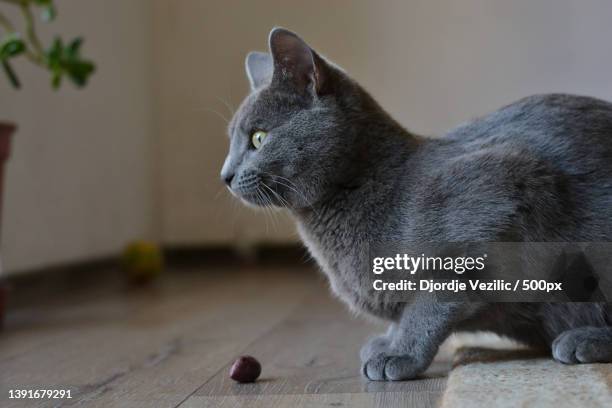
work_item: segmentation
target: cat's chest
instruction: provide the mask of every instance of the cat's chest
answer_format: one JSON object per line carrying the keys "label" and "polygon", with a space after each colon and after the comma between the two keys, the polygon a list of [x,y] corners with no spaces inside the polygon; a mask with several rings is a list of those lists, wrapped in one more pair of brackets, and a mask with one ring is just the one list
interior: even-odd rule
{"label": "cat's chest", "polygon": [[302,223],[298,223],[298,231],[303,242],[304,242],[311,254],[327,274],[336,275],[343,275],[349,272],[345,269],[357,266],[360,249],[360,241],[358,233],[338,226],[330,226],[326,228],[313,228],[312,226]]}
{"label": "cat's chest", "polygon": [[[388,320],[393,320],[397,317],[399,304],[386,301],[384,292],[377,292],[372,289],[369,265],[369,248],[363,230],[354,230],[350,232],[348,227],[345,231],[337,231],[333,233],[320,233],[314,232],[304,225],[298,223],[298,230],[303,241],[329,280],[332,291],[356,313],[365,313],[369,315]],[[344,232],[350,235],[343,236]]]}
{"label": "cat's chest", "polygon": [[298,223],[298,230],[302,240],[329,280],[333,291],[353,308],[361,309],[366,296],[362,289],[363,272],[367,267],[367,250],[365,246],[364,231],[344,225],[330,225],[324,228],[318,228],[302,223]]}

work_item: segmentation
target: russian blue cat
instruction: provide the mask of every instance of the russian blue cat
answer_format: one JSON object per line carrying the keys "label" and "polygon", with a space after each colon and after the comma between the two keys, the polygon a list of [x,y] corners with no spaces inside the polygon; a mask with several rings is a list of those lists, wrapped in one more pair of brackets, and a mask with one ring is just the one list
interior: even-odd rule
{"label": "russian blue cat", "polygon": [[409,132],[388,115],[364,89],[337,66],[322,57],[293,32],[277,27],[269,35],[270,53],[249,53],[245,66],[252,89],[229,124],[230,150],[220,175],[233,194],[249,205],[285,207],[295,219],[302,239],[330,281],[333,292],[356,311],[390,321],[388,332],[369,341],[361,350],[362,374],[370,380],[404,380],[414,378],[427,369],[440,345],[452,332],[460,330],[489,330],[534,346],[548,347],[557,361],[568,363],[612,362],[612,334],[610,308],[607,303],[476,303],[417,301],[410,303],[386,302],[362,290],[366,248],[370,242],[541,241],[612,242],[612,104],[593,98],[560,94],[531,96],[461,126],[438,138],[426,138]]}

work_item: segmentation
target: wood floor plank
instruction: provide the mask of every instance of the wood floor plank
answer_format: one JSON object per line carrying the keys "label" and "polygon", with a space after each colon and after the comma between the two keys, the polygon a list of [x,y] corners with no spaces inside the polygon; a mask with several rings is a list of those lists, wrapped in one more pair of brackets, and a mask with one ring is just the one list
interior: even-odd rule
{"label": "wood floor plank", "polygon": [[[358,349],[368,336],[384,330],[383,326],[351,317],[346,308],[330,296],[327,286],[311,268],[293,269],[272,268],[239,270],[221,269],[171,274],[158,287],[141,291],[88,294],[65,298],[48,306],[39,306],[19,310],[9,317],[8,327],[0,336],[0,407],[84,406],[89,407],[298,407],[337,406],[356,407],[435,406],[445,386],[446,363],[435,363],[422,380],[399,383],[367,382],[359,374]],[[263,364],[262,378],[254,384],[236,384],[228,378],[229,365],[240,354],[252,354]],[[58,401],[38,400],[20,401],[3,399],[10,388],[67,388],[73,391],[74,399]]]}
{"label": "wood floor plank", "polygon": [[346,393],[326,394],[307,394],[244,396],[239,395],[212,397],[193,396],[184,404],[180,408],[318,408],[325,407],[356,408],[405,408],[436,407],[441,397],[441,392],[428,391],[414,392],[409,393],[403,392]]}
{"label": "wood floor plank", "polygon": [[[8,327],[0,342],[13,343],[11,355],[0,362],[0,395],[5,396],[12,388],[70,388],[75,399],[56,402],[30,400],[28,406],[130,406],[173,407],[205,382],[252,341],[263,334],[286,316],[315,285],[313,271],[251,271],[242,273],[212,272],[173,279],[159,290],[132,294],[120,294],[92,304],[72,305],[79,310],[64,309],[35,312],[48,320],[41,330],[36,329],[35,321],[27,331],[22,326],[14,332]],[[2,407],[25,406],[18,400],[7,400]],[[36,345],[27,339],[37,336],[51,339]],[[26,346],[22,353],[14,347],[20,338]]]}
{"label": "wood floor plank", "polygon": [[[261,380],[253,384],[237,384],[227,377],[227,367],[216,375],[193,395],[185,406],[195,406],[203,402],[225,406],[248,404],[249,399],[264,405],[268,395],[271,407],[278,401],[279,406],[299,406],[300,402],[308,406],[327,398],[332,400],[334,395],[342,395],[355,403],[363,400],[365,404],[382,397],[387,405],[394,397],[402,407],[417,395],[422,406],[431,406],[428,401],[437,402],[445,386],[445,376],[449,368],[447,363],[435,363],[423,379],[406,382],[367,382],[362,379],[359,373],[358,350],[367,337],[383,330],[383,326],[365,322],[360,319],[351,319],[345,308],[329,296],[326,290],[319,290],[309,297],[290,315],[272,330],[250,345],[244,352],[259,359],[263,367]],[[311,394],[326,395],[330,397],[306,397]],[[379,396],[370,396],[365,393],[371,393]]]}

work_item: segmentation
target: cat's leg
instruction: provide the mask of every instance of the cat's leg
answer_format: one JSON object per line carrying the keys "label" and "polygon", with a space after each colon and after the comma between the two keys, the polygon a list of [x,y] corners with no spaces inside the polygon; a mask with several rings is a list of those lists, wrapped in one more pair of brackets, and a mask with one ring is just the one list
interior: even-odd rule
{"label": "cat's leg", "polygon": [[592,327],[589,326],[571,329],[562,332],[552,343],[552,352],[553,356],[556,360],[566,364],[593,363],[603,363],[612,362],[612,327]]}
{"label": "cat's leg", "polygon": [[398,323],[392,326],[387,334],[373,339],[361,351],[362,365],[362,373],[367,379],[381,381],[390,380],[394,381],[412,379],[426,370],[432,361],[439,347],[452,331],[458,322],[462,320],[474,309],[474,305],[468,305],[461,303],[443,303],[420,301],[405,308]]}
{"label": "cat's leg", "polygon": [[368,340],[360,350],[360,357],[362,362],[370,360],[371,357],[377,354],[382,350],[388,349],[392,339],[392,337],[396,329],[396,324],[392,323],[388,328],[387,333],[373,337]]}

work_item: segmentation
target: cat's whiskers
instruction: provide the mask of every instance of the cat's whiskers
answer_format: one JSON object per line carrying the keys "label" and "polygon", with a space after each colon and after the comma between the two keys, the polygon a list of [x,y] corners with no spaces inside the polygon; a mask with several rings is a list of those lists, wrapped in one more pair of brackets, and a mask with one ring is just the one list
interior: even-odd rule
{"label": "cat's whiskers", "polygon": [[289,183],[289,186],[286,185],[281,183],[277,180],[275,181],[279,184],[284,185],[290,188],[292,187],[294,191],[300,195],[305,201],[307,205],[311,206],[310,202],[305,195],[298,187],[296,183],[289,179],[279,175],[270,175],[288,183]]}
{"label": "cat's whiskers", "polygon": [[[258,208],[261,208],[264,213],[264,220],[266,228],[266,234],[268,234],[269,233],[268,218],[265,206],[261,206]],[[259,188],[258,187],[255,191],[255,192],[259,200],[263,203],[265,202],[264,197],[263,199],[263,194]]]}
{"label": "cat's whiskers", "polygon": [[[271,177],[273,182],[280,185],[285,187],[291,190],[300,196],[304,201],[306,206],[309,207],[318,217],[318,214],[311,203],[307,198],[303,192],[299,190],[297,185],[292,181],[287,178],[269,173],[264,173]],[[274,178],[278,178],[291,184],[289,185],[284,183]]]}
{"label": "cat's whiskers", "polygon": [[279,200],[280,204],[284,206],[288,206],[289,204],[286,200],[270,187],[264,183],[261,184],[261,185],[266,188]]}
{"label": "cat's whiskers", "polygon": [[207,108],[201,108],[199,109],[194,109],[194,112],[208,112],[213,113],[221,119],[222,119],[225,124],[225,125],[229,125],[230,119],[229,119],[217,111],[213,109]]}
{"label": "cat's whiskers", "polygon": [[[268,208],[269,212],[274,220],[275,220],[275,227],[278,232],[281,223],[280,219],[279,212],[278,213],[279,207],[275,204],[273,202],[272,197],[268,194],[266,193],[269,199],[269,203],[270,205]],[[267,188],[274,193],[274,191],[269,188],[269,186],[262,184],[263,186]]]}
{"label": "cat's whiskers", "polygon": [[272,190],[267,184],[263,183],[261,183],[261,186],[264,187],[273,194],[278,200],[279,198],[280,203],[284,205],[284,203],[281,198],[276,191]]}
{"label": "cat's whiskers", "polygon": [[215,202],[225,191],[226,193],[227,189],[226,187],[221,187],[215,195],[214,198]]}
{"label": "cat's whiskers", "polygon": [[279,227],[279,220],[277,215],[274,210],[274,205],[272,199],[266,191],[262,190],[258,187],[259,196],[262,200],[264,205],[265,206],[261,207],[265,214],[270,217],[271,223],[273,228],[278,231]]}
{"label": "cat's whiskers", "polygon": [[[271,196],[266,192],[266,194],[265,194],[268,199],[269,206],[267,208],[268,212],[273,220],[274,222],[274,226],[277,232],[279,229],[280,223],[280,219],[277,211],[276,210],[278,207],[274,204]],[[264,186],[270,188],[264,184],[261,184]]]}
{"label": "cat's whiskers", "polygon": [[[298,188],[295,183],[288,179],[284,177],[270,173],[264,172],[263,173],[271,177],[273,182],[288,188],[290,189],[299,195],[306,201],[308,205],[310,205],[304,194],[300,191],[299,192]],[[286,181],[290,185],[282,183],[275,179],[276,178]]]}
{"label": "cat's whiskers", "polygon": [[225,105],[224,106],[228,109],[228,110],[231,116],[233,117],[235,113],[235,111],[229,103],[224,99],[220,97],[216,96],[215,98]]}

